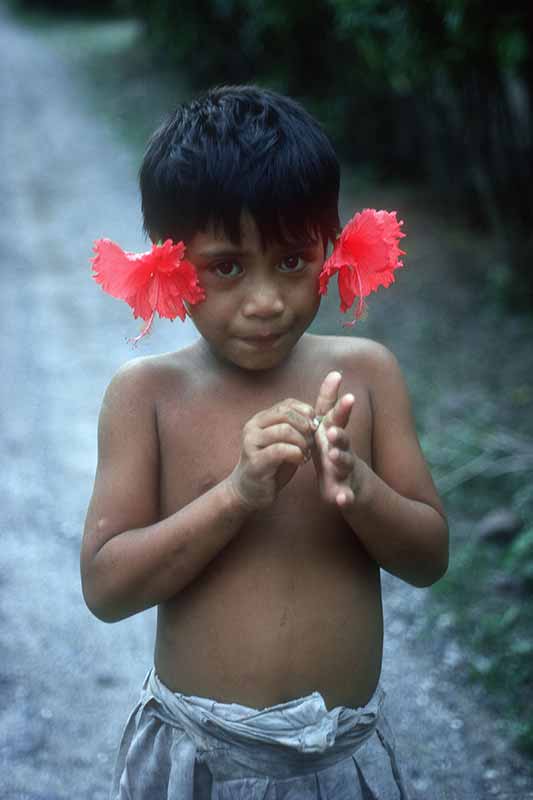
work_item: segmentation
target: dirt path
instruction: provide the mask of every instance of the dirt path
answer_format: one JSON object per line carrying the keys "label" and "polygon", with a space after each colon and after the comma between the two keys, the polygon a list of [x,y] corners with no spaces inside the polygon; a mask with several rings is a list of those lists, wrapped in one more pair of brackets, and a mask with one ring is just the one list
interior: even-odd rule
{"label": "dirt path", "polygon": [[[129,310],[100,293],[89,281],[88,259],[92,240],[105,234],[132,250],[142,246],[136,189],[136,166],[112,131],[88,111],[77,77],[38,36],[17,26],[0,12],[0,148],[3,175],[0,218],[3,313],[2,340],[3,449],[8,467],[0,486],[2,548],[0,559],[0,689],[2,693],[0,736],[0,796],[6,800],[106,799],[114,755],[121,729],[152,658],[154,612],[109,627],[91,617],[81,599],[78,566],[80,534],[95,467],[95,425],[102,393],[113,372],[133,354],[123,338],[133,332]],[[436,641],[420,642],[419,632],[427,595],[384,575],[387,634],[383,680],[389,695],[389,715],[416,799],[475,800],[493,796],[523,798],[533,791],[533,779],[524,761],[511,751],[502,734],[502,727],[485,709],[483,694],[462,685],[463,654],[453,641],[438,651]],[[188,327],[161,323],[142,353],[173,349],[191,340],[195,333]]]}

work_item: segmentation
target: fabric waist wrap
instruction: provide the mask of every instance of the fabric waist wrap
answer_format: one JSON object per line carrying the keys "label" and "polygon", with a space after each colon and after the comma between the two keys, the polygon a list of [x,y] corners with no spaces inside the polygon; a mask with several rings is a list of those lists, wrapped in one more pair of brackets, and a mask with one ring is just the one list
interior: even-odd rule
{"label": "fabric waist wrap", "polygon": [[357,709],[343,706],[328,710],[321,694],[317,691],[305,697],[259,710],[234,703],[226,704],[207,698],[174,693],[162,683],[152,667],[145,680],[139,701],[128,721],[119,752],[115,777],[115,797],[122,797],[119,790],[120,774],[124,767],[128,751],[134,747],[139,734],[155,718],[174,729],[171,748],[172,796],[184,800],[191,800],[195,762],[205,762],[216,782],[231,781],[253,777],[266,787],[271,778],[282,779],[323,770],[352,755],[375,733],[388,754],[400,799],[407,798],[397,766],[390,732],[382,711],[385,693],[379,686],[368,705]]}

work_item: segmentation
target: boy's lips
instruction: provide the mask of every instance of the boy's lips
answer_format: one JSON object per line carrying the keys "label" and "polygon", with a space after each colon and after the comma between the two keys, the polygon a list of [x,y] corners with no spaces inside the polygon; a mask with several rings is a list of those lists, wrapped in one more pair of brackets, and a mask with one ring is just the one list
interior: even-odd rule
{"label": "boy's lips", "polygon": [[264,332],[253,334],[251,334],[241,337],[247,339],[254,339],[252,340],[260,339],[258,340],[276,338],[282,335],[285,331],[278,331],[276,332]]}
{"label": "boy's lips", "polygon": [[286,331],[282,331],[274,333],[261,333],[239,337],[244,341],[250,344],[260,346],[268,346],[273,344],[278,341],[281,337],[285,335]]}

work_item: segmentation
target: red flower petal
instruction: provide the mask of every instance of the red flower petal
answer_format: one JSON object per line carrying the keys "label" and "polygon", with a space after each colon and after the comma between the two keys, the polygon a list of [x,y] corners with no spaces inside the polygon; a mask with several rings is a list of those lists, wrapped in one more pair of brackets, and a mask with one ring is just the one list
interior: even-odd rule
{"label": "red flower petal", "polygon": [[134,341],[139,341],[149,330],[156,312],[162,318],[175,319],[177,315],[184,321],[186,314],[184,301],[195,304],[205,299],[205,292],[199,283],[196,269],[192,263],[184,259],[185,246],[182,241],[174,245],[169,238],[162,245],[153,245],[150,252],[139,254],[125,252],[109,239],[99,239],[94,244],[95,257],[91,259],[94,279],[112,296],[125,301],[132,307],[135,319],[140,317],[148,322],[141,333]]}
{"label": "red flower petal", "polygon": [[338,273],[338,286],[341,303],[340,308],[343,313],[353,305],[356,296],[359,300],[353,321],[346,324],[351,325],[362,316],[365,306],[364,299],[368,294],[382,286],[388,287],[395,279],[393,272],[404,264],[398,258],[406,253],[399,248],[399,240],[406,235],[399,230],[403,222],[396,219],[396,212],[378,211],[371,209],[365,209],[353,217],[343,229],[337,240],[332,254],[325,263],[319,277],[319,294],[326,294],[329,281],[333,274]]}

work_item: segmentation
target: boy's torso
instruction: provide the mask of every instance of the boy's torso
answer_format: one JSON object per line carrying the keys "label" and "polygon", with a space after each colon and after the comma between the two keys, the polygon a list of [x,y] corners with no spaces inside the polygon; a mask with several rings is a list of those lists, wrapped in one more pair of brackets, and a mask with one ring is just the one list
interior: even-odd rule
{"label": "boy's torso", "polygon": [[[160,679],[174,691],[263,708],[320,690],[329,709],[339,705],[359,706],[367,703],[378,682],[381,666],[383,630],[379,571],[338,511],[326,507],[319,498],[313,461],[301,467],[270,508],[254,514],[241,530],[196,579],[171,600],[159,607],[155,662]],[[161,378],[156,388],[160,455],[161,517],[167,517],[228,476],[239,460],[241,428],[257,412],[291,396],[314,406],[320,382],[332,368],[343,371],[342,391],[356,395],[349,427],[354,449],[371,467],[372,410],[363,361],[358,364],[358,340],[305,336],[297,346],[298,354],[281,374],[257,374],[254,381],[243,384],[237,373],[223,376],[203,370],[195,347],[161,358]]]}

